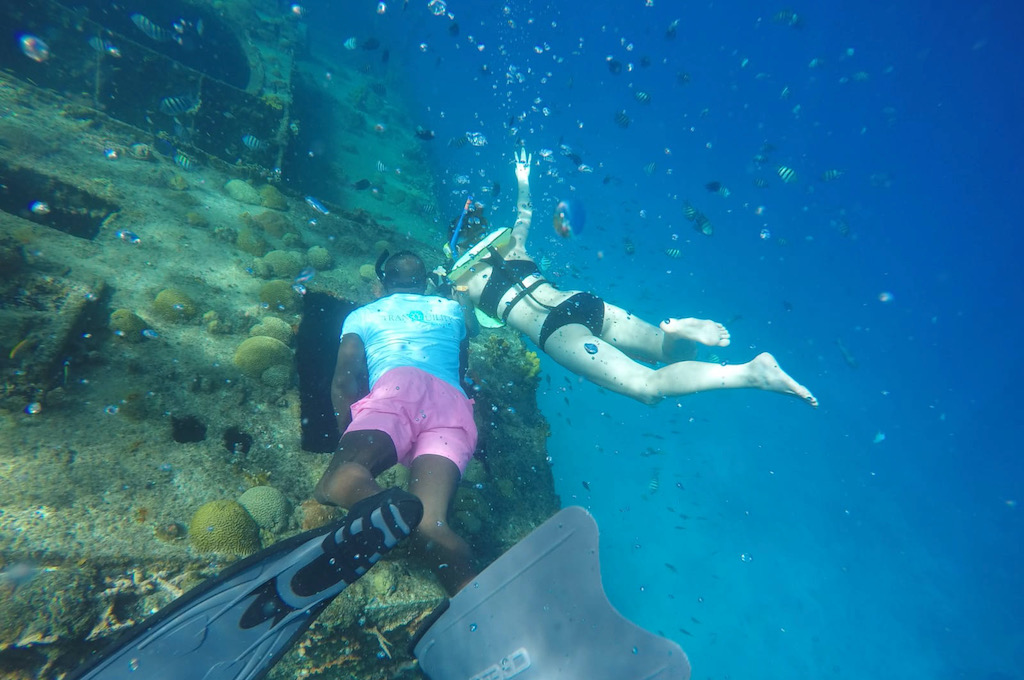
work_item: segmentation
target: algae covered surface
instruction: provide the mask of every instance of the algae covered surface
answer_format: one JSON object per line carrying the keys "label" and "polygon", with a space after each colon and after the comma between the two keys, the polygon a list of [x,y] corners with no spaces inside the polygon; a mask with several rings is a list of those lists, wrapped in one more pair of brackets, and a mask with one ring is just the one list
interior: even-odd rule
{"label": "algae covered surface", "polygon": [[[391,177],[389,190],[368,194],[344,190],[331,198],[329,215],[318,213],[274,174],[271,156],[232,164],[192,147],[164,155],[159,134],[105,112],[101,104],[0,73],[0,171],[7,192],[0,210],[0,503],[0,676],[14,678],[61,678],[120,632],[134,625],[243,555],[330,520],[334,512],[317,505],[310,495],[330,456],[302,450],[294,335],[301,318],[300,272],[316,271],[301,287],[362,303],[376,296],[375,283],[363,274],[382,249],[418,251],[432,268],[441,262],[436,235],[422,217],[433,209],[433,181],[411,133],[390,135],[388,153],[405,158],[402,177]],[[558,508],[545,448],[548,427],[536,408],[537,362],[514,333],[499,329],[474,338],[470,352],[481,446],[456,495],[450,518],[485,566]],[[272,677],[379,678],[418,673],[406,647],[411,634],[444,596],[431,573],[400,550],[340,596],[273,672]],[[358,109],[373,92],[359,74],[340,74],[337,107],[350,158],[382,142],[365,129]],[[287,85],[264,84],[262,92],[287,102]],[[387,471],[385,483],[404,484],[402,470]],[[283,78],[302,77],[303,63],[295,62]],[[288,145],[288,124],[277,143]]]}

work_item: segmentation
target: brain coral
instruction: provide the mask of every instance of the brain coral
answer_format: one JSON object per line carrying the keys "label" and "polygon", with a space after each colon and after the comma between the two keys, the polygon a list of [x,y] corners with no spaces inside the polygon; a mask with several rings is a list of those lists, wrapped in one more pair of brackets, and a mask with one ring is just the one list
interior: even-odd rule
{"label": "brain coral", "polygon": [[260,287],[260,301],[275,311],[294,311],[298,307],[300,299],[299,295],[294,290],[290,281],[282,280],[272,280]]}
{"label": "brain coral", "polygon": [[300,272],[302,268],[302,259],[300,255],[292,251],[276,250],[272,250],[264,256],[263,261],[270,266],[274,276],[283,279],[294,279]]}
{"label": "brain coral", "polygon": [[239,202],[254,205],[262,205],[262,198],[259,192],[253,187],[245,181],[238,179],[231,179],[224,186],[225,192],[232,198]]}
{"label": "brain coral", "polygon": [[288,204],[284,195],[273,185],[267,184],[260,187],[258,191],[261,197],[262,206],[276,210],[288,210]]}
{"label": "brain coral", "polygon": [[231,500],[220,500],[207,503],[200,507],[193,516],[189,525],[189,537],[193,546],[200,552],[217,552],[245,556],[260,550],[259,528],[255,521],[241,504]]}
{"label": "brain coral", "polygon": [[239,497],[238,501],[248,512],[260,527],[276,533],[285,528],[289,512],[287,498],[277,489],[270,486],[257,486],[247,490]]}
{"label": "brain coral", "polygon": [[324,248],[320,246],[312,246],[307,252],[307,260],[311,266],[320,271],[330,269],[333,263],[330,253]]}
{"label": "brain coral", "polygon": [[148,326],[144,320],[128,309],[117,309],[111,315],[109,321],[109,328],[119,337],[128,342],[140,342],[143,338],[142,333]]}
{"label": "brain coral", "polygon": [[285,344],[274,338],[266,336],[255,336],[247,339],[238,347],[234,356],[234,362],[237,367],[249,376],[257,378],[270,367],[278,365],[290,365],[292,359],[290,350]]}
{"label": "brain coral", "polygon": [[268,316],[263,318],[261,322],[252,327],[249,332],[249,336],[265,336],[272,337],[286,344],[291,341],[293,334],[292,327],[286,322],[276,317]]}
{"label": "brain coral", "polygon": [[261,256],[266,252],[267,246],[266,241],[258,231],[249,227],[245,227],[238,231],[236,239],[236,246],[240,249],[257,257]]}
{"label": "brain coral", "polygon": [[195,302],[186,294],[175,289],[163,289],[157,296],[154,302],[154,310],[161,317],[170,321],[182,321],[190,319],[196,315],[197,311]]}

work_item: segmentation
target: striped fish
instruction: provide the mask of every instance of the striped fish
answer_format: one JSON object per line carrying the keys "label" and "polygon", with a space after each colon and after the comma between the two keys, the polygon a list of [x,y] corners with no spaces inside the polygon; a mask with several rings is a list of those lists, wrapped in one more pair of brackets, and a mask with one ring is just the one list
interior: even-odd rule
{"label": "striped fish", "polygon": [[245,134],[241,138],[244,145],[251,150],[256,151],[260,150],[263,146],[263,142],[258,138],[251,134]]}
{"label": "striped fish", "polygon": [[642,104],[647,104],[650,102],[651,98],[650,94],[644,91],[637,91],[633,94],[636,101]]}
{"label": "striped fish", "polygon": [[190,96],[184,95],[182,96],[171,96],[161,99],[159,106],[159,110],[164,114],[173,116],[193,112],[198,109],[199,102]]}
{"label": "striped fish", "polygon": [[656,162],[651,162],[644,166],[643,170],[646,175],[651,176],[655,172],[656,168]]}
{"label": "striped fish", "polygon": [[681,256],[681,250],[676,248],[670,248],[665,251],[666,255],[673,259],[679,259]]}
{"label": "striped fish", "polygon": [[157,25],[145,16],[139,13],[131,14],[131,20],[145,35],[158,42],[165,42],[171,40],[173,36],[171,32]]}
{"label": "striped fish", "polygon": [[787,166],[782,165],[778,167],[777,172],[778,176],[786,183],[791,183],[796,180],[795,171],[791,168]]}
{"label": "striped fish", "polygon": [[180,152],[177,152],[174,157],[175,164],[187,171],[192,171],[195,167],[195,161],[186,155]]}
{"label": "striped fish", "polygon": [[629,127],[631,120],[624,110],[619,110],[621,111],[616,112],[613,118],[614,122],[620,127],[624,129]]}
{"label": "striped fish", "polygon": [[843,175],[844,171],[836,169],[828,169],[822,173],[821,177],[822,181],[829,182],[837,179]]}

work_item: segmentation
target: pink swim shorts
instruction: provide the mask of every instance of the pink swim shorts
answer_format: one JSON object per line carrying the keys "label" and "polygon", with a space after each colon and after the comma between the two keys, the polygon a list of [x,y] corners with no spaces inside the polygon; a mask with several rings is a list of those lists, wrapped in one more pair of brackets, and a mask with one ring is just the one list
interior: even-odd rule
{"label": "pink swim shorts", "polygon": [[346,431],[379,430],[388,434],[394,443],[398,456],[398,462],[408,467],[414,458],[426,454],[440,455],[453,461],[462,473],[473,456],[477,442],[477,430],[473,417],[473,402],[458,388],[418,368],[402,367],[389,370],[379,378],[367,396],[351,405],[353,419]]}

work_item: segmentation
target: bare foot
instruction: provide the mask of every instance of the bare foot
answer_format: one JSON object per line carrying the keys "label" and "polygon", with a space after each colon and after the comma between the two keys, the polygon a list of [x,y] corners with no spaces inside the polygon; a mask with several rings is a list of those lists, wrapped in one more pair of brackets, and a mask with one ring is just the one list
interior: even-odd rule
{"label": "bare foot", "polygon": [[818,401],[807,388],[801,385],[780,368],[775,358],[769,353],[761,353],[748,363],[751,386],[759,389],[797,396],[814,407],[818,407]]}
{"label": "bare foot", "polygon": [[730,332],[721,324],[713,321],[693,318],[686,318],[682,319],[669,319],[662,322],[659,327],[668,335],[678,340],[690,340],[708,346],[724,347],[730,345]]}

